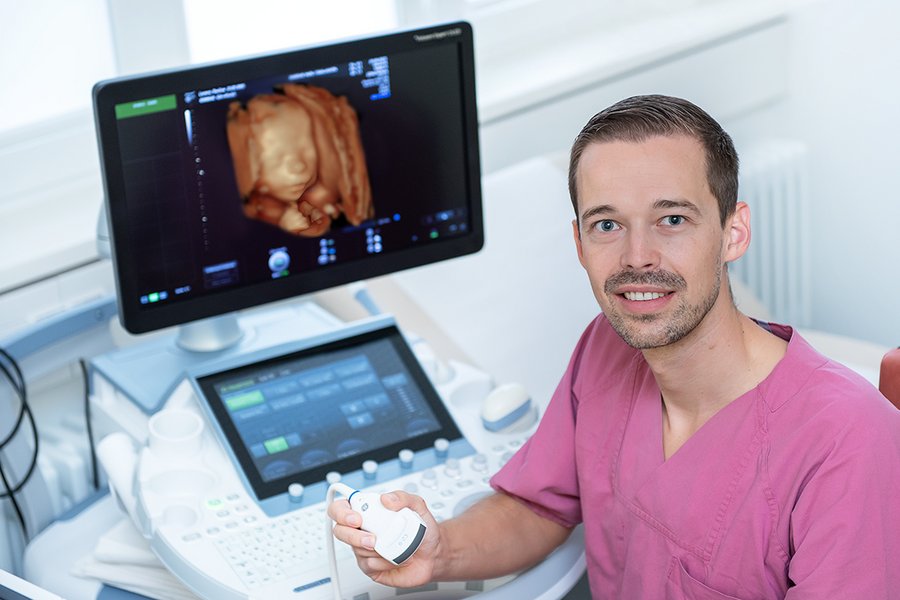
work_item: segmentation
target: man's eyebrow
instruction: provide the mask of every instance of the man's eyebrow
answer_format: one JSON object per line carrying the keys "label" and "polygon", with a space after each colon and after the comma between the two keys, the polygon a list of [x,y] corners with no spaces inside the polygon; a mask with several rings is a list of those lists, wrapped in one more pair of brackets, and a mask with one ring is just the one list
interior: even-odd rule
{"label": "man's eyebrow", "polygon": [[685,209],[699,216],[703,215],[697,205],[685,199],[679,198],[674,199],[659,199],[654,202],[653,208],[657,210]]}
{"label": "man's eyebrow", "polygon": [[[683,198],[679,198],[667,199],[663,198],[655,201],[652,206],[654,210],[660,210],[683,209],[691,212],[698,216],[702,214],[697,205]],[[581,216],[581,221],[584,222],[590,218],[599,215],[607,216],[619,213],[616,208],[609,204],[602,204],[587,209]]]}
{"label": "man's eyebrow", "polygon": [[597,215],[608,215],[617,213],[617,210],[612,205],[604,204],[592,207],[584,212],[581,216],[581,221],[584,222],[588,219]]}

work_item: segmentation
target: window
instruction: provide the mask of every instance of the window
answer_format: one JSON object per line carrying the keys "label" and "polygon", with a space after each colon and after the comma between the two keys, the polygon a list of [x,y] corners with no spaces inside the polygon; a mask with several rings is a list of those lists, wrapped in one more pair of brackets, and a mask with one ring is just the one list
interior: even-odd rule
{"label": "window", "polygon": [[65,0],[44,0],[40,2],[5,2],[0,5],[0,73],[6,92],[0,96],[0,136],[7,131],[90,108],[91,87],[95,81],[116,74],[105,0],[85,0],[75,3]]}
{"label": "window", "polygon": [[252,3],[241,0],[183,0],[191,62],[204,62],[325,41],[393,29],[398,25],[393,0],[331,0],[324,2],[317,0],[258,0]]}

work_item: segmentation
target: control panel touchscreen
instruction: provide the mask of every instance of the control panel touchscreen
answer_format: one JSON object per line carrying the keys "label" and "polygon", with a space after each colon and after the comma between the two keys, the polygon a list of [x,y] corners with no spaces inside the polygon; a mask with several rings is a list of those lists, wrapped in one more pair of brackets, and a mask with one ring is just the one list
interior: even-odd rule
{"label": "control panel touchscreen", "polygon": [[198,378],[197,382],[246,479],[260,500],[283,493],[291,483],[311,484],[321,482],[330,471],[344,473],[360,469],[363,460],[387,461],[396,458],[401,449],[422,450],[441,437],[453,441],[461,434],[397,328],[391,326]]}

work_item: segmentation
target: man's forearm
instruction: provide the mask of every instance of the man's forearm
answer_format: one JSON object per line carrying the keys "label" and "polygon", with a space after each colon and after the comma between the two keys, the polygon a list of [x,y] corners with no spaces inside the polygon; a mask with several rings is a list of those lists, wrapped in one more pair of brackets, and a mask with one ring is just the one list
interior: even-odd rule
{"label": "man's forearm", "polygon": [[522,503],[505,494],[497,493],[477,503],[460,516],[440,524],[441,539],[433,577],[435,581],[448,581],[470,579],[486,579],[506,575],[529,567],[540,561],[567,538],[571,530],[538,515]]}

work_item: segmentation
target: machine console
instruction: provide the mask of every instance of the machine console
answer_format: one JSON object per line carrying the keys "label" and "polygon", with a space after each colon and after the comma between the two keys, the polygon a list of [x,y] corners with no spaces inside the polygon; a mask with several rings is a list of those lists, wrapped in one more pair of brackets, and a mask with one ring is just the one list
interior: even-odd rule
{"label": "machine console", "polygon": [[[339,480],[356,489],[379,493],[400,489],[422,496],[438,521],[452,517],[491,492],[488,480],[524,441],[524,437],[490,433],[482,427],[470,405],[475,394],[483,398],[491,383],[485,375],[458,363],[452,379],[434,384],[389,316],[356,323],[315,338],[208,365],[191,373],[162,409],[149,420],[149,444],[141,451],[135,474],[138,524],[165,565],[200,596],[210,598],[287,598],[309,600],[332,597],[325,542],[330,533],[324,500],[328,484]],[[338,542],[338,566],[344,592],[373,600],[396,596],[396,590],[375,584],[360,572],[349,548]],[[435,584],[432,592],[462,597],[495,588],[511,578]]]}

